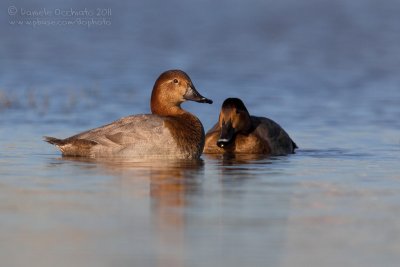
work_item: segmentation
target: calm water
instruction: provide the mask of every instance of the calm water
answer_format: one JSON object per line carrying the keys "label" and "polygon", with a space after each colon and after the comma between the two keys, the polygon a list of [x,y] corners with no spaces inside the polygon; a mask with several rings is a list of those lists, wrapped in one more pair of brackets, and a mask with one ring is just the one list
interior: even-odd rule
{"label": "calm water", "polygon": [[[2,266],[101,266],[398,266],[400,259],[400,90],[400,3],[396,0],[278,1],[120,1],[112,4],[105,1],[35,1],[2,1],[0,6],[0,255]],[[208,130],[216,120],[221,103],[227,97],[242,97],[251,114],[266,116],[280,123],[300,147],[296,154],[285,157],[263,158],[244,156],[234,158],[203,156],[199,162],[98,162],[61,158],[58,151],[41,140],[43,135],[66,137],[83,130],[104,124],[129,114],[148,113],[150,92],[157,75],[169,68],[180,68],[188,72],[197,88],[203,95],[214,100],[213,106],[185,102],[184,107],[197,115]],[[72,9],[94,11],[77,17],[88,20],[95,16],[98,8],[107,10],[100,17],[104,24],[87,27],[76,23],[77,16],[55,15]],[[43,21],[76,21],[69,25],[31,25],[37,17]],[[27,16],[28,11],[45,9],[52,14]],[[11,24],[19,20],[23,25]]]}

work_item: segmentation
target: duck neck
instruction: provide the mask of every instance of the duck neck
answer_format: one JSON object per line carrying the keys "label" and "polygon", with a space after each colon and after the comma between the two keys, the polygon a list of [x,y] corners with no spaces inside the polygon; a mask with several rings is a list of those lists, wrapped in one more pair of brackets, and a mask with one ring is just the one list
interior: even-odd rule
{"label": "duck neck", "polygon": [[152,94],[150,106],[151,106],[151,110],[152,114],[156,114],[162,116],[175,116],[180,115],[186,113],[181,107],[179,102],[177,103],[173,103],[167,99],[159,99],[161,98],[156,95],[158,94]]}
{"label": "duck neck", "polygon": [[188,113],[179,106],[168,106],[170,107],[164,106],[153,106],[152,104],[151,108],[152,114],[156,114],[162,116],[177,116],[182,115]]}

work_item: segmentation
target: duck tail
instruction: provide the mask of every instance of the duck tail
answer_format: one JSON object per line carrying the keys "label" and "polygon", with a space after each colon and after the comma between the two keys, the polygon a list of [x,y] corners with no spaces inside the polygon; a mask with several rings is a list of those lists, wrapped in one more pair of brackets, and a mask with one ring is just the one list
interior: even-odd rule
{"label": "duck tail", "polygon": [[44,137],[44,141],[54,145],[59,146],[64,144],[64,140],[59,139],[52,137],[44,136],[43,139]]}

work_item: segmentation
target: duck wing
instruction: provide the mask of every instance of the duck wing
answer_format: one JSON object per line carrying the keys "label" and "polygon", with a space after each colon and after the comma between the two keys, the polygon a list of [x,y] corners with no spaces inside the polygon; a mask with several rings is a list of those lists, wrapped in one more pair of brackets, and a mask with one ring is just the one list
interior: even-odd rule
{"label": "duck wing", "polygon": [[256,121],[255,125],[257,125],[256,131],[259,136],[264,139],[269,143],[271,150],[272,154],[277,155],[283,155],[291,153],[294,153],[294,149],[298,147],[297,146],[287,133],[279,124],[272,120],[264,117],[252,117],[253,121]]}
{"label": "duck wing", "polygon": [[81,139],[93,141],[99,144],[108,144],[111,142],[120,145],[125,145],[134,143],[138,140],[148,140],[154,137],[154,135],[161,134],[165,131],[163,127],[164,122],[163,118],[157,115],[149,114],[145,114],[141,115],[134,115],[125,117],[106,125],[86,131],[66,139],[67,140]]}
{"label": "duck wing", "polygon": [[64,155],[75,156],[95,156],[98,154],[107,156],[107,154],[111,155],[128,148],[143,153],[149,150],[153,150],[163,146],[167,140],[171,140],[171,135],[166,127],[164,127],[164,119],[157,115],[147,114],[135,115],[125,117],[106,125],[80,133],[65,139],[59,139],[51,137],[45,137],[45,141],[55,145],[62,151]]}

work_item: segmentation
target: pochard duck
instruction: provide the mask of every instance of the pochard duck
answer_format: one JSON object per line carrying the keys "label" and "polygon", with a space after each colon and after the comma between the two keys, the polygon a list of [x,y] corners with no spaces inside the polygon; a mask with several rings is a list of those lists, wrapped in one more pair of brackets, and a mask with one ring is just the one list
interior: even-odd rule
{"label": "pochard duck", "polygon": [[218,122],[207,132],[205,144],[204,153],[215,154],[230,153],[253,154],[284,155],[293,153],[297,146],[282,127],[272,120],[264,117],[258,117],[250,115],[242,100],[235,98],[227,98],[223,103],[220,113]]}
{"label": "pochard duck", "polygon": [[205,98],[197,91],[188,75],[180,70],[170,70],[161,74],[155,82],[151,96],[151,114],[131,115],[120,119],[109,124],[74,135],[65,139],[59,139],[52,137],[44,137],[45,141],[56,146],[64,156],[78,156],[96,158],[112,157],[133,158],[161,158],[184,159],[198,159],[203,151],[205,136],[203,126],[197,117],[181,108],[181,104],[186,101],[193,101],[212,104],[212,100]]}

